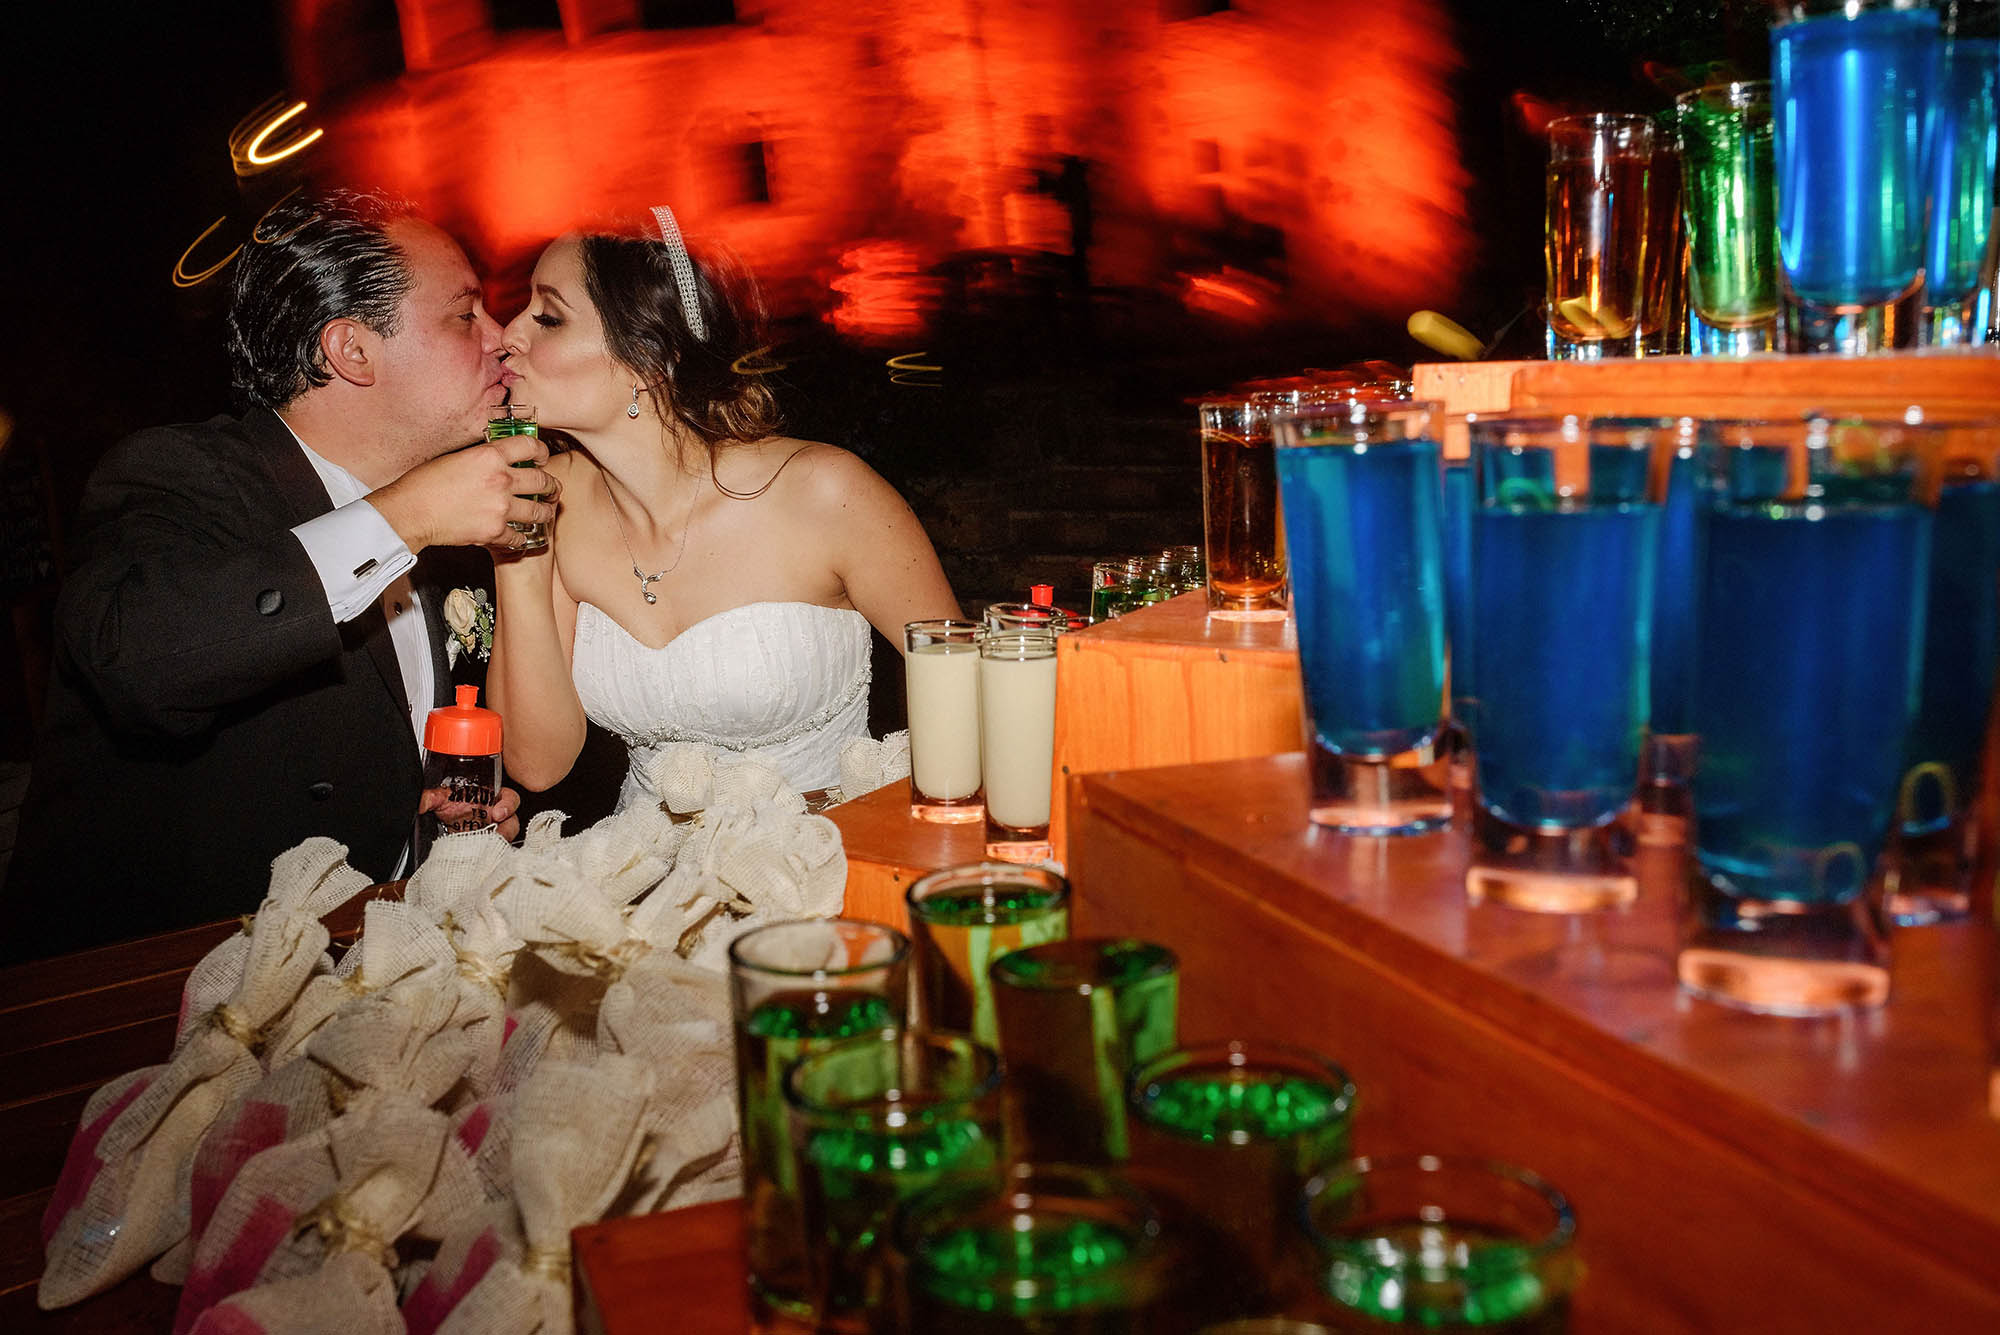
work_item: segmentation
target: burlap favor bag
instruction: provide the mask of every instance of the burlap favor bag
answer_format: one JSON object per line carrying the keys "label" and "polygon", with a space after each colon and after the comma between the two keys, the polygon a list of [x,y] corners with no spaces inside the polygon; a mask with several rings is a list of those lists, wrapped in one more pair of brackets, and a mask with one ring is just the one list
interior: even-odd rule
{"label": "burlap favor bag", "polygon": [[316,975],[308,982],[286,1018],[282,1032],[267,1049],[266,1058],[274,1067],[300,1054],[311,1036],[345,1005],[362,996],[387,987],[425,968],[454,966],[456,960],[450,942],[440,928],[411,905],[393,900],[374,900],[364,907],[364,931],[333,972]]}
{"label": "burlap favor bag", "polygon": [[525,942],[514,958],[508,1002],[509,1029],[493,1085],[500,1090],[518,1088],[543,1060],[587,1062],[597,1053],[597,1013],[607,986],[652,947],[631,933],[618,906],[601,895],[575,864],[551,855],[540,859],[523,858],[494,901]]}
{"label": "burlap favor bag", "polygon": [[475,1219],[464,1233],[445,1240],[421,1284],[403,1305],[412,1335],[567,1335],[571,1328],[569,1231],[598,1219],[627,1184],[644,1147],[654,1076],[643,1063],[618,1055],[604,1055],[588,1066],[546,1062],[518,1092],[513,1150],[516,1220],[497,1210]]}
{"label": "burlap favor bag", "polygon": [[806,814],[795,793],[787,803],[770,796],[745,805],[711,807],[691,828],[670,874],[632,913],[633,931],[657,943],[673,942],[681,954],[719,972],[725,970],[727,941],[761,922],[838,914],[844,895],[846,871],[839,828],[823,816]]}
{"label": "burlap favor bag", "polygon": [[[468,834],[443,836],[436,841],[428,855],[407,881],[403,900],[434,922],[441,922],[446,911],[459,905],[466,891],[487,891],[504,878],[517,850],[493,830]],[[561,813],[543,813],[555,817],[554,824],[559,830]],[[541,816],[530,827],[547,826]]]}
{"label": "burlap favor bag", "polygon": [[[190,1254],[205,1232],[221,1200],[243,1165],[260,1153],[288,1141],[301,1139],[323,1128],[334,1113],[333,1077],[323,1066],[301,1058],[271,1072],[228,1106],[202,1139],[195,1156],[191,1180]],[[191,1253],[176,1282],[185,1283],[193,1260]]]}
{"label": "burlap favor bag", "polygon": [[[369,879],[346,864],[347,847],[327,838],[312,838],[278,856],[274,861],[265,903],[275,903],[282,909],[321,918],[367,887]],[[176,1051],[187,1039],[192,1021],[211,1011],[240,986],[250,947],[250,918],[245,919],[244,931],[222,942],[197,963],[184,984],[176,1040]]]}
{"label": "burlap favor bag", "polygon": [[192,1327],[191,1335],[404,1335],[393,1278],[374,1258],[355,1251],[334,1256],[312,1273],[248,1289],[205,1311]]}
{"label": "burlap favor bag", "polygon": [[268,898],[254,919],[241,980],[229,998],[194,1021],[170,1064],[118,1080],[109,1098],[93,1097],[44,1217],[46,1267],[36,1296],[44,1310],[64,1306],[108,1288],[178,1242],[189,1230],[191,1176],[196,1145],[225,1106],[264,1076],[256,1055],[269,1029],[292,1003],[323,955],[328,939],[308,898],[295,904]]}
{"label": "burlap favor bag", "polygon": [[726,976],[682,960],[670,951],[655,951],[630,968],[607,992],[599,1013],[599,1048],[638,1060],[655,1073],[662,1073],[647,1118],[648,1151],[627,1188],[608,1212],[614,1216],[645,1213],[716,1198],[740,1189],[739,1162],[735,1154],[734,1030]]}
{"label": "burlap favor bag", "polygon": [[369,1257],[386,1275],[395,1265],[394,1243],[417,1217],[432,1189],[450,1124],[445,1116],[403,1095],[386,1095],[337,1118],[316,1134],[260,1153],[244,1166],[225,1195],[199,1245],[176,1315],[175,1332],[186,1332],[204,1312],[235,1293],[315,1271],[330,1257],[351,1251]]}

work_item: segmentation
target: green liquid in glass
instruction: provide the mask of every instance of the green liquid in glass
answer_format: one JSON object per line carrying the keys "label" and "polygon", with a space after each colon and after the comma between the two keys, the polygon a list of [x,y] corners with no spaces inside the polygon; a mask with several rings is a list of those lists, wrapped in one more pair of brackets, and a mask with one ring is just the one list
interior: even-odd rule
{"label": "green liquid in glass", "polygon": [[945,1180],[998,1174],[1000,1145],[978,1120],[971,1118],[926,1119],[921,1109],[913,1109],[908,1123],[899,1131],[845,1127],[816,1127],[807,1133],[802,1151],[811,1169],[807,1176],[808,1214],[819,1230],[814,1256],[817,1282],[829,1311],[854,1311],[867,1306],[876,1283],[871,1258],[885,1239],[896,1206],[908,1196]]}
{"label": "green liquid in glass", "polygon": [[1777,230],[1772,116],[1768,104],[1735,107],[1696,97],[1680,119],[1684,189],[1683,204],[1688,229],[1690,301],[1705,322],[1721,328],[1736,329],[1770,320],[1777,312]]}
{"label": "green liquid in glass", "polygon": [[1323,1292],[1348,1315],[1367,1320],[1365,1327],[1416,1326],[1434,1330],[1487,1330],[1519,1335],[1554,1335],[1566,1326],[1567,1296],[1552,1292],[1537,1271],[1534,1250],[1517,1238],[1476,1227],[1411,1220],[1367,1225],[1341,1237],[1336,1245],[1341,1254],[1325,1262]]}
{"label": "green liquid in glass", "polygon": [[746,1206],[748,1270],[765,1301],[793,1312],[807,1310],[808,1284],[797,1169],[788,1138],[782,1079],[788,1067],[802,1055],[837,1040],[900,1026],[901,1016],[886,997],[874,992],[836,989],[783,992],[765,999],[737,1028],[737,1061]]}
{"label": "green liquid in glass", "polygon": [[969,1032],[988,1046],[998,1046],[998,1028],[988,970],[992,960],[1023,947],[1068,938],[1068,915],[1063,892],[1047,885],[1002,882],[930,894],[912,903],[912,934],[916,941],[923,1000],[923,1023],[934,1029]]}
{"label": "green liquid in glass", "polygon": [[958,1227],[924,1243],[920,1249],[915,1287],[944,1306],[969,1311],[1032,1315],[1104,1307],[1132,1300],[1131,1287],[1121,1268],[1132,1258],[1140,1243],[1129,1231],[1095,1219],[1071,1219],[1038,1223],[1027,1217],[1012,1215],[989,1224]]}
{"label": "green liquid in glass", "polygon": [[1327,1083],[1298,1075],[1252,1072],[1229,1074],[1180,1076],[1170,1074],[1148,1085],[1147,1116],[1154,1124],[1205,1143],[1279,1139],[1319,1129],[1334,1121],[1344,1122],[1348,1097],[1346,1092]]}
{"label": "green liquid in glass", "polygon": [[1004,885],[935,894],[918,901],[916,910],[924,923],[934,926],[962,927],[1010,925],[1040,914],[1058,902],[1061,896],[1057,891],[1036,887]]}

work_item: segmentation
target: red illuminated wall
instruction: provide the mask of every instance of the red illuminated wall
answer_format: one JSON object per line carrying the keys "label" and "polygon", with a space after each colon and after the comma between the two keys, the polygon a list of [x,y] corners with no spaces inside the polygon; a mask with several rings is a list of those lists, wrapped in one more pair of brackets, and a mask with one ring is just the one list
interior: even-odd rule
{"label": "red illuminated wall", "polygon": [[[295,0],[289,5],[295,82],[329,132],[318,152],[337,176],[406,193],[465,238],[477,258],[518,290],[534,252],[561,230],[671,202],[692,237],[723,240],[758,274],[777,309],[831,312],[866,263],[927,267],[956,252],[1001,248],[1066,249],[1071,218],[1035,179],[1065,153],[1090,159],[1096,285],[1166,286],[1229,306],[1236,284],[1276,310],[1334,321],[1451,302],[1468,240],[1448,81],[1458,59],[1436,0],[1277,0],[1207,17],[1165,22],[1161,0],[937,0],[919,5],[869,0],[739,0],[736,27],[636,32],[636,0],[562,0],[562,29],[494,34],[480,0],[395,0],[399,54],[318,39],[383,24],[389,0]],[[744,145],[764,144],[769,203],[743,198],[755,182]],[[357,85],[350,71],[380,68],[385,58],[406,72]]]}

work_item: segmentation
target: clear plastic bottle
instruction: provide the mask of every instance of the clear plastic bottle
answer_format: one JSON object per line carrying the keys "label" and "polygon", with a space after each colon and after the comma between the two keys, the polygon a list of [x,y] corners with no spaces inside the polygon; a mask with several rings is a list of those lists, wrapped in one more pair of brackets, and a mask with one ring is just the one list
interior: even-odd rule
{"label": "clear plastic bottle", "polygon": [[502,719],[498,713],[478,706],[478,686],[460,685],[455,688],[456,704],[433,710],[425,720],[423,761],[426,798],[435,790],[443,799],[417,815],[413,866],[420,866],[437,840],[445,835],[477,832],[495,827],[488,810],[498,797],[502,773]]}

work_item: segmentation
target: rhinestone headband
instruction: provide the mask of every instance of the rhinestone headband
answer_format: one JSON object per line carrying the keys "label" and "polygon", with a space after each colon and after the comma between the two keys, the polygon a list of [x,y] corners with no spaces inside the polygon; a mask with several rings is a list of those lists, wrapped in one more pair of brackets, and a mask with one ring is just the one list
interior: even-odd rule
{"label": "rhinestone headband", "polygon": [[706,341],[707,331],[698,307],[698,297],[694,269],[677,221],[669,207],[662,205],[652,208],[662,243],[667,247],[685,317],[690,330],[698,341]]}

